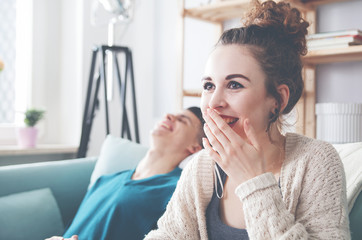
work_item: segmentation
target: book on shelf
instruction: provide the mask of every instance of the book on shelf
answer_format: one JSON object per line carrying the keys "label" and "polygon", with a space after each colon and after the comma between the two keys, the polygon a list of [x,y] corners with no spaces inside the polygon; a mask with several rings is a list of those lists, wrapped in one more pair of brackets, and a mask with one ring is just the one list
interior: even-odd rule
{"label": "book on shelf", "polygon": [[319,39],[328,38],[338,37],[347,36],[358,36],[362,37],[362,31],[358,29],[350,29],[348,30],[332,31],[328,32],[324,32],[313,34],[311,34],[306,37],[308,41],[309,40]]}
{"label": "book on shelf", "polygon": [[349,43],[352,45],[357,45],[362,44],[362,36],[345,36],[341,37],[338,37],[328,38],[309,40],[307,41],[307,45],[310,47],[314,47],[328,45],[333,45],[345,43]]}
{"label": "book on shelf", "polygon": [[346,43],[340,43],[338,44],[333,44],[318,46],[308,46],[308,51],[318,50],[327,49],[344,48],[350,47],[352,46],[356,46],[356,44]]}
{"label": "book on shelf", "polygon": [[361,45],[362,43],[362,31],[357,29],[353,29],[351,30],[346,30],[330,32],[326,32],[314,34],[307,36],[307,45],[309,50],[314,50],[330,48],[334,48],[347,47],[355,45]]}

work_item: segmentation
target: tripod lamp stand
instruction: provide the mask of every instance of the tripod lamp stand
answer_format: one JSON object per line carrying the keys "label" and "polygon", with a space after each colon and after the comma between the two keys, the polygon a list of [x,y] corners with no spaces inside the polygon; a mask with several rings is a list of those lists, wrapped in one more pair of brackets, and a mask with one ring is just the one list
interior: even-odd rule
{"label": "tripod lamp stand", "polygon": [[[132,58],[132,54],[129,48],[120,46],[110,46],[102,45],[94,48],[92,54],[91,66],[88,85],[86,100],[83,117],[81,138],[77,156],[79,158],[85,157],[88,147],[89,139],[95,114],[95,110],[99,105],[99,100],[98,96],[101,83],[104,87],[105,119],[106,117],[106,135],[110,134],[109,115],[107,98],[107,94],[106,64],[106,53],[113,55],[113,61],[108,62],[107,64],[113,64],[113,66],[116,71],[116,76],[115,76],[119,86],[121,105],[122,118],[121,123],[121,131],[120,136],[132,140],[132,133],[127,107],[131,105],[133,116],[133,135],[136,142],[139,143],[139,135],[136,104],[135,87],[133,67]],[[125,59],[125,67],[124,77],[122,80],[118,58],[119,55],[123,55]],[[131,103],[127,104],[127,96],[126,96],[129,80],[131,85],[130,87],[132,96],[131,97]],[[96,65],[98,55],[102,56],[101,57],[99,66]],[[97,66],[98,68],[98,72],[96,72]],[[113,78],[108,80],[113,81]]]}

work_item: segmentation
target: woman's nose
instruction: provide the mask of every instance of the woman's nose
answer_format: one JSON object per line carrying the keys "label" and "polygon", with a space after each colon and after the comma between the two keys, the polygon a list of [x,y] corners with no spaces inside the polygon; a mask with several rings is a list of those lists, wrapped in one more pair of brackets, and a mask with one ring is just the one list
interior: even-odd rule
{"label": "woman's nose", "polygon": [[226,100],[224,95],[222,91],[219,91],[217,90],[213,92],[209,102],[209,107],[214,109],[224,107],[226,106]]}

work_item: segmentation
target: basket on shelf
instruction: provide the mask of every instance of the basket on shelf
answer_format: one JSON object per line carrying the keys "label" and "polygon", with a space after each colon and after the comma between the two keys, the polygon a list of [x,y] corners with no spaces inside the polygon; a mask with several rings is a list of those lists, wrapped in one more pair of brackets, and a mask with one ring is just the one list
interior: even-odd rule
{"label": "basket on shelf", "polygon": [[343,143],[358,142],[362,141],[362,103],[316,103],[317,129],[317,138],[331,143]]}

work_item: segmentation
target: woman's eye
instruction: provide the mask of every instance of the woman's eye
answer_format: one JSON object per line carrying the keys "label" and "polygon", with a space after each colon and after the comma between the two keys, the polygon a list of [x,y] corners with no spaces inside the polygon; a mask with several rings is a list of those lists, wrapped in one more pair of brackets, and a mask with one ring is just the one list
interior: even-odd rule
{"label": "woman's eye", "polygon": [[214,85],[212,83],[208,82],[207,82],[203,84],[203,89],[207,91],[209,91],[213,89],[214,87]]}
{"label": "woman's eye", "polygon": [[230,81],[228,85],[228,88],[233,89],[245,88],[244,87],[243,85],[239,83],[234,81]]}

